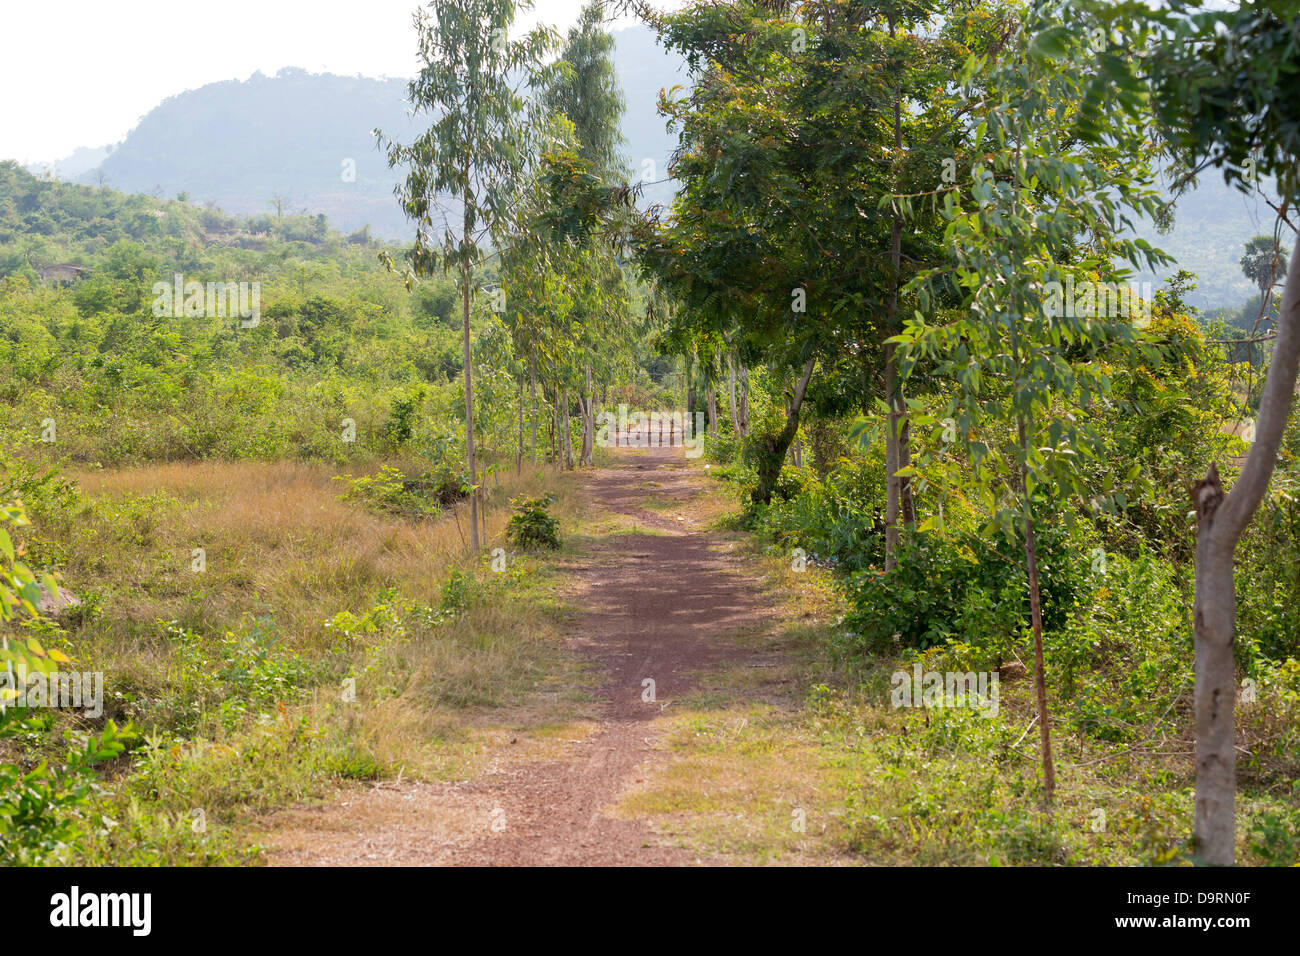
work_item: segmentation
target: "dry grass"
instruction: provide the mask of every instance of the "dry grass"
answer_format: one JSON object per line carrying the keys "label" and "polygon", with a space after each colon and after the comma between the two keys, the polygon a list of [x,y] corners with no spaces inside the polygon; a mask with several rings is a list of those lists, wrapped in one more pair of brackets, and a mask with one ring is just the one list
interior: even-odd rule
{"label": "dry grass", "polygon": [[[105,718],[135,721],[142,731],[161,735],[166,753],[150,759],[163,790],[145,773],[119,789],[109,815],[133,819],[114,842],[88,848],[87,857],[104,863],[244,860],[248,845],[238,835],[251,814],[321,795],[340,779],[393,778],[440,780],[474,774],[506,744],[513,759],[547,759],[587,732],[583,674],[563,639],[566,608],[556,603],[549,564],[531,555],[508,553],[506,573],[492,573],[490,549],[503,546],[511,496],[550,492],[564,534],[574,529],[579,511],[573,476],[539,468],[488,480],[487,545],[477,559],[468,552],[467,506],[426,521],[389,516],[343,500],[335,467],[296,462],[190,462],[74,472],[83,502],[74,514],[36,529],[41,550],[59,556],[65,586],[84,599],[44,640],[68,653],[80,668],[105,672]],[[209,811],[207,842],[196,841],[185,824],[191,807]],[[462,601],[443,606],[447,585],[456,571],[471,575]],[[345,700],[342,680],[355,680],[355,700]],[[205,569],[193,570],[195,548],[204,549]],[[269,643],[248,650],[247,634]]]}
{"label": "dry grass", "polygon": [[[395,588],[416,603],[436,603],[449,569],[467,563],[467,507],[435,521],[413,521],[373,514],[339,498],[343,489],[331,467],[289,462],[209,462],[159,464],[109,471],[73,473],[93,507],[73,541],[65,582],[75,592],[106,587],[113,619],[141,624],[174,619],[184,624],[231,626],[243,615],[273,613],[283,638],[300,650],[318,649],[325,638],[324,622],[339,611],[370,607],[382,589]],[[510,497],[546,486],[558,499],[554,509],[562,522],[573,519],[571,483],[545,472],[533,472],[489,486],[488,541],[500,545]],[[204,548],[206,569],[201,575],[191,570],[194,548]]]}

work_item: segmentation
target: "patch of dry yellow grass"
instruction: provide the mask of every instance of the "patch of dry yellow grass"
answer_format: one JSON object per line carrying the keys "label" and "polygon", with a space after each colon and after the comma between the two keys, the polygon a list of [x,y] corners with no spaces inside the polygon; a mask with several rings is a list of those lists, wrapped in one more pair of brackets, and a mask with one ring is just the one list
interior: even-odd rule
{"label": "patch of dry yellow grass", "polygon": [[[293,462],[205,462],[159,464],[74,474],[86,498],[101,504],[99,515],[76,540],[65,581],[74,592],[86,587],[108,586],[115,617],[140,623],[171,619],[228,623],[244,614],[273,612],[283,635],[297,647],[311,647],[323,639],[323,622],[341,610],[363,610],[373,605],[380,590],[394,588],[416,603],[434,604],[450,569],[468,562],[468,510],[464,504],[437,520],[415,521],[370,513],[357,504],[343,502],[333,467]],[[501,546],[510,496],[548,489],[558,496],[554,509],[563,524],[573,513],[571,484],[562,476],[531,470],[518,477],[511,473],[488,485],[487,540]],[[145,502],[147,514],[134,523],[148,526],[136,541],[127,540],[125,523],[117,520],[116,505],[147,496],[162,498]],[[204,549],[206,569],[200,576],[191,569],[196,548]]]}

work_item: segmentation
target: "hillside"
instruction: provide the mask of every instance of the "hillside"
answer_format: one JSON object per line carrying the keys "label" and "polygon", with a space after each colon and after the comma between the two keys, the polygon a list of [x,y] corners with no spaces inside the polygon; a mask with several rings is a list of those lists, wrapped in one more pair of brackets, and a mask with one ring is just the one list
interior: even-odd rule
{"label": "hillside", "polygon": [[[333,226],[348,233],[369,225],[375,237],[405,239],[409,227],[391,195],[397,178],[373,143],[373,128],[409,136],[414,130],[405,99],[406,80],[339,76],[286,69],[271,77],[258,73],[246,80],[215,83],[167,99],[148,114],[116,149],[82,149],[58,163],[36,164],[33,173],[52,167],[57,175],[87,184],[107,184],[123,191],[170,198],[184,193],[194,203],[214,205],[229,213],[254,216],[274,211],[274,197],[281,197],[286,212],[326,216]],[[1246,240],[1271,228],[1271,211],[1264,203],[1225,186],[1216,171],[1209,171],[1178,203],[1173,230],[1163,236],[1148,223],[1138,233],[1176,258],[1178,264],[1137,278],[1158,285],[1180,268],[1196,273],[1199,287],[1186,301],[1201,310],[1239,309],[1255,291],[1237,264]],[[676,139],[656,110],[659,91],[688,81],[684,63],[657,44],[653,32],[642,26],[615,32],[614,64],[625,95],[624,148],[635,180],[650,172],[656,181],[646,186],[642,204],[671,202],[675,185],[663,181]]]}
{"label": "hillside", "polygon": [[1219,309],[1236,310],[1259,291],[1243,274],[1239,263],[1246,242],[1255,235],[1272,233],[1274,213],[1260,197],[1247,195],[1226,185],[1217,170],[1209,170],[1202,174],[1195,188],[1184,192],[1176,205],[1172,231],[1162,235],[1149,225],[1137,231],[1140,235],[1175,258],[1177,262],[1153,275],[1143,275],[1140,280],[1161,282],[1181,268],[1197,275],[1197,291],[1187,296],[1188,303],[1204,311]]}
{"label": "hillside", "polygon": [[[231,214],[256,215],[273,210],[272,197],[282,197],[288,212],[326,215],[333,226],[349,232],[368,225],[377,237],[405,238],[409,227],[391,194],[398,175],[389,169],[371,134],[376,127],[407,140],[417,128],[408,115],[406,80],[336,76],[286,68],[272,77],[258,73],[246,80],[215,83],[171,97],[152,110],[100,164],[75,176],[78,183],[110,185],[122,191],[171,197],[184,193],[194,202],[213,204]],[[615,66],[626,96],[624,127],[626,153],[638,178],[646,158],[655,160],[655,179],[663,179],[675,139],[666,132],[655,108],[660,88],[682,81],[684,69],[656,45],[652,31],[637,27],[616,32]],[[671,185],[660,183],[646,189],[646,202],[666,202],[672,195]],[[67,176],[72,157],[53,165]]]}

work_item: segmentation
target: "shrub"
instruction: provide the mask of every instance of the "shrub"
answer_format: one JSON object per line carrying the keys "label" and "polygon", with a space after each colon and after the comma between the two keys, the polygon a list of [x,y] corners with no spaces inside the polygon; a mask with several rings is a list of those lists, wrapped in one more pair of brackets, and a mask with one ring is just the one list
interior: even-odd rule
{"label": "shrub", "polygon": [[415,417],[425,399],[425,387],[417,386],[407,394],[394,399],[388,418],[384,425],[385,435],[394,447],[401,447],[413,437]]}
{"label": "shrub", "polygon": [[427,471],[414,478],[408,478],[397,468],[384,466],[376,474],[357,476],[336,476],[333,480],[347,482],[348,488],[341,497],[346,501],[360,503],[375,511],[415,519],[439,515],[444,507],[465,496],[463,480],[444,469],[434,472]]}
{"label": "shrub", "polygon": [[[846,617],[841,649],[851,658],[892,646],[924,649],[956,639],[979,650],[989,663],[1006,660],[1030,620],[1025,570],[1019,561],[1008,558],[1006,541],[987,541],[974,533],[945,538],[929,534],[903,533],[896,568],[889,574],[875,567],[855,572],[849,580],[849,596],[854,608]],[[1051,527],[1039,531],[1039,558],[1044,630],[1053,631],[1061,628],[1090,580],[1089,551],[1081,537]]]}
{"label": "shrub", "polygon": [[[78,834],[83,824],[85,806],[99,786],[94,765],[117,758],[137,735],[130,725],[120,729],[109,719],[98,736],[65,734],[70,747],[62,761],[43,761],[30,771],[0,759],[0,865],[30,865],[45,862],[67,862],[58,858]],[[10,679],[0,686],[0,738],[42,736],[49,728],[48,714],[32,715],[27,707],[18,705],[19,689],[10,683],[15,672],[24,683],[29,673],[52,674],[69,658],[56,650],[46,650],[35,637],[21,638],[8,637],[0,651],[0,667]],[[20,527],[28,523],[21,505],[12,501],[0,508],[0,625],[22,614],[37,620],[41,586],[35,574],[16,559],[12,540],[5,526]],[[47,575],[42,581],[49,591],[57,587]]]}
{"label": "shrub", "polygon": [[544,549],[558,549],[561,545],[558,520],[548,511],[553,498],[550,494],[537,498],[523,497],[512,499],[511,503],[514,510],[506,529],[507,541],[514,547],[525,550]]}

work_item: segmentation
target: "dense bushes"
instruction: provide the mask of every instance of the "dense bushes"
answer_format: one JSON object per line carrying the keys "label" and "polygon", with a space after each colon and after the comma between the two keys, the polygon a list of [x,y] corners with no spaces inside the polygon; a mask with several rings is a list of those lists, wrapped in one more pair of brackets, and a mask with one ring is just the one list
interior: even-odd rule
{"label": "dense bushes", "polygon": [[750,526],[787,548],[801,547],[815,563],[851,573],[880,565],[883,560],[883,462],[842,459],[824,480],[819,480],[808,470],[785,469],[769,506],[751,511]]}
{"label": "dense bushes", "polygon": [[[1030,611],[1022,545],[982,534],[976,510],[959,496],[931,485],[924,491],[923,506],[944,508],[945,532],[903,532],[896,570],[883,572],[883,466],[878,449],[831,463],[820,480],[812,469],[785,468],[787,494],[762,507],[746,506],[744,523],[786,554],[802,548],[810,562],[835,570],[848,604],[832,649],[847,672],[867,675],[883,663],[923,659],[928,667],[991,670],[1009,663],[1031,661]],[[1039,514],[1038,547],[1047,677],[1057,725],[1100,742],[1133,743],[1163,734],[1177,736],[1186,731],[1186,702],[1192,686],[1192,567],[1179,559],[1186,529],[1168,521],[1167,539],[1151,534],[1144,514]],[[1238,657],[1242,677],[1270,690],[1274,703],[1300,688],[1294,661],[1300,649],[1300,553],[1293,547],[1300,525],[1291,470],[1284,466],[1277,478],[1277,494],[1262,510],[1245,541],[1238,579],[1239,620]],[[1244,712],[1274,755],[1263,773],[1274,775],[1293,764],[1277,759],[1296,743],[1294,729],[1259,712]],[[741,497],[751,477],[735,445],[717,471],[734,483]],[[1147,533],[1134,535],[1134,523]]]}
{"label": "dense bushes", "polygon": [[540,497],[521,497],[511,500],[514,512],[508,522],[506,532],[508,542],[514,547],[526,550],[545,549],[558,549],[560,545],[558,520],[548,511],[552,499],[550,495]]}
{"label": "dense bushes", "polygon": [[[851,656],[896,647],[923,649],[955,639],[982,650],[987,661],[995,664],[1012,656],[1013,643],[1030,622],[1026,575],[1013,542],[992,541],[970,533],[947,539],[933,534],[904,534],[897,567],[890,575],[874,567],[852,573],[847,587],[854,609],[845,619]],[[1060,628],[1091,582],[1091,548],[1078,531],[1072,536],[1048,528],[1039,535],[1040,584],[1045,631],[1051,632]]]}

